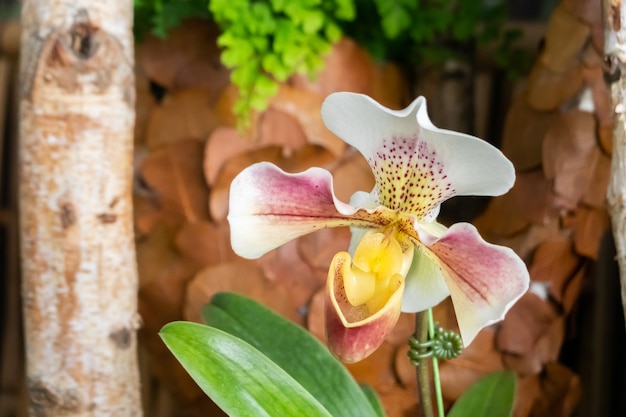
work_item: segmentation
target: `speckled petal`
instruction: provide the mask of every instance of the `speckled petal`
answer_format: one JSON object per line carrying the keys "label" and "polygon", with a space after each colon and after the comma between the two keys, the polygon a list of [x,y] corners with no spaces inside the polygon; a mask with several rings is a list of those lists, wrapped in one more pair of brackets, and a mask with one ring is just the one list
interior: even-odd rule
{"label": "speckled petal", "polygon": [[340,262],[333,261],[329,274],[326,287],[325,314],[326,335],[328,347],[333,354],[344,363],[354,363],[364,359],[375,351],[383,342],[387,334],[395,327],[401,311],[402,297],[404,286],[404,280],[399,280],[397,289],[382,308],[372,315],[365,305],[354,307],[347,299],[344,288],[341,273],[342,266]]}
{"label": "speckled petal", "polygon": [[491,244],[484,241],[473,225],[466,223],[459,223],[450,227],[445,235],[427,248],[439,259],[442,273],[450,292],[464,345],[469,345],[479,331],[492,323],[502,320],[509,309],[529,288],[529,275],[525,264],[514,251],[509,248]]}
{"label": "speckled petal", "polygon": [[426,100],[421,96],[403,110],[389,110],[365,95],[344,92],[331,94],[322,105],[322,117],[327,127],[346,142],[359,150],[369,162],[374,174],[381,204],[393,210],[414,213],[419,218],[424,218],[442,202],[455,195],[480,195],[493,196],[503,194],[512,187],[515,177],[513,166],[500,151],[486,142],[471,136],[437,128],[430,122],[426,110]]}
{"label": "speckled petal", "polygon": [[261,162],[246,168],[231,183],[228,219],[231,231],[231,244],[236,254],[248,258],[257,258],[271,250],[295,238],[323,228],[342,226],[357,226],[366,227],[379,226],[387,221],[384,215],[393,216],[390,212],[383,208],[372,210],[363,210],[337,200],[332,190],[332,177],[329,172],[320,168],[312,168],[300,174],[288,174],[271,163]]}

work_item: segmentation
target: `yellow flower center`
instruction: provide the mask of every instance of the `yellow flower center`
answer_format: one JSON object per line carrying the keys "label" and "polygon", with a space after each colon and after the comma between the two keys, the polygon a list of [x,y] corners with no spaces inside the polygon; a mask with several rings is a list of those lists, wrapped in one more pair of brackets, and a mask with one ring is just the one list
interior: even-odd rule
{"label": "yellow flower center", "polygon": [[[387,302],[391,296],[402,284],[406,274],[407,256],[412,257],[412,244],[409,250],[403,248],[394,233],[383,233],[375,231],[366,234],[361,240],[355,251],[352,263],[344,261],[341,273],[347,299],[353,306],[366,305],[372,314],[381,309]],[[345,253],[345,255],[349,258],[349,254]]]}

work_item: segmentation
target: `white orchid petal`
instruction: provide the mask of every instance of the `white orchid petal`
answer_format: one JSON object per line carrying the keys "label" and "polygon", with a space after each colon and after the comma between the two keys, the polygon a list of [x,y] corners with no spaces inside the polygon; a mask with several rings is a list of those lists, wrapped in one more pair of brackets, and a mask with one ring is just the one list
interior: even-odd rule
{"label": "white orchid petal", "polygon": [[416,312],[423,311],[438,304],[442,301],[449,295],[449,291],[442,274],[437,263],[432,261],[429,257],[420,250],[416,250],[414,255],[413,262],[405,280],[405,289],[402,304],[402,312]]}
{"label": "white orchid petal", "polygon": [[499,195],[509,190],[514,183],[515,173],[512,165],[500,151],[486,142],[472,136],[437,128],[430,122],[426,110],[426,100],[421,96],[403,110],[389,110],[367,96],[353,93],[335,93],[328,96],[322,107],[322,118],[329,129],[363,154],[372,168],[381,204],[393,210],[414,213],[420,219],[429,216],[444,201],[456,195]]}

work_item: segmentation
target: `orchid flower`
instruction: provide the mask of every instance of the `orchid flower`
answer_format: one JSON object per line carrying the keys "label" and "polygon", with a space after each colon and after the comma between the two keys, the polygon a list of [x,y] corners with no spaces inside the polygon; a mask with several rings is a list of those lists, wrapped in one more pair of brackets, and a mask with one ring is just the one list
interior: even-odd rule
{"label": "orchid flower", "polygon": [[513,165],[498,149],[475,137],[434,127],[427,114],[425,98],[419,97],[403,110],[389,110],[365,95],[344,92],[331,94],[324,102],[321,110],[324,123],[332,132],[360,152],[367,159],[375,178],[375,188],[370,192],[358,191],[346,204],[334,196],[331,173],[318,167],[296,174],[286,173],[273,164],[261,162],[244,169],[231,183],[228,220],[231,228],[231,243],[235,253],[247,258],[257,258],[291,240],[323,228],[350,226],[352,234],[349,251],[336,254],[329,268],[326,290],[325,322],[328,346],[339,359],[347,363],[359,361],[377,349],[395,325],[401,312],[419,312],[433,307],[447,297],[451,297],[464,345],[468,346],[481,329],[504,318],[505,313],[528,289],[529,277],[525,264],[511,249],[485,242],[471,223],[457,223],[448,228],[436,221],[441,203],[454,196],[467,195],[497,196],[507,192],[516,180]]}

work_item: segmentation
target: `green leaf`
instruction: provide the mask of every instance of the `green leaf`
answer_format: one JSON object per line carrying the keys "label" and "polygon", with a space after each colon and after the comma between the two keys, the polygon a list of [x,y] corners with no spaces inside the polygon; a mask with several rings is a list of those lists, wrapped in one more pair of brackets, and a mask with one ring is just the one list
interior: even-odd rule
{"label": "green leaf", "polygon": [[332,417],[326,409],[308,392],[290,376],[265,356],[246,342],[218,329],[189,322],[173,322],[163,327],[160,333],[161,338],[187,371],[203,390],[223,411],[232,416],[242,417],[275,416],[291,416],[302,415],[320,417]]}
{"label": "green leaf", "polygon": [[257,302],[235,294],[218,293],[203,310],[203,316],[207,324],[221,329],[248,342],[262,352],[295,379],[308,391],[335,417],[370,417],[381,416],[374,409],[366,396],[343,365],[322,344],[303,328],[272,312]]}
{"label": "green leaf", "polygon": [[382,404],[377,394],[373,388],[369,385],[361,385],[361,388],[364,393],[375,411],[378,417],[385,417],[385,412]]}
{"label": "green leaf", "polygon": [[482,378],[476,383],[458,399],[450,411],[447,417],[510,417],[513,411],[516,383],[516,374],[509,371],[501,371],[489,374]]}

